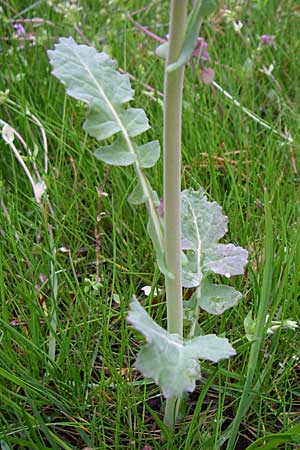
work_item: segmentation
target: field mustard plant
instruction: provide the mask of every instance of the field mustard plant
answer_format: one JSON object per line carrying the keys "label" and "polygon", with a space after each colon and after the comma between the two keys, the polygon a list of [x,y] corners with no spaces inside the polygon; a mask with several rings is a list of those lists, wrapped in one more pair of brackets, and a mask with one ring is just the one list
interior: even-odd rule
{"label": "field mustard plant", "polygon": [[[242,297],[241,293],[231,287],[213,283],[212,274],[222,275],[227,278],[243,273],[248,257],[247,251],[232,244],[224,244],[217,242],[227,233],[227,220],[217,202],[209,202],[203,190],[186,189],[181,193],[181,131],[182,97],[185,65],[195,52],[202,57],[207,54],[204,40],[197,39],[203,18],[212,12],[215,6],[212,0],[193,2],[188,16],[188,0],[171,0],[170,5],[169,39],[162,52],[166,57],[164,95],[163,154],[164,172],[162,200],[151,186],[145,171],[155,165],[160,156],[160,146],[157,139],[140,145],[134,139],[150,128],[144,109],[127,107],[134,95],[128,75],[119,73],[116,69],[116,63],[106,54],[86,45],[78,45],[72,37],[60,39],[54,50],[48,51],[53,73],[66,87],[68,95],[87,104],[88,112],[82,129],[103,144],[93,152],[97,159],[107,164],[117,166],[134,166],[137,182],[128,200],[132,205],[145,204],[148,212],[148,232],[153,244],[159,269],[165,278],[167,309],[167,330],[156,324],[136,298],[132,299],[127,321],[147,339],[137,357],[136,366],[144,376],[152,378],[159,386],[166,400],[165,424],[173,430],[181,397],[184,392],[192,392],[200,375],[200,359],[217,362],[235,355],[235,350],[226,338],[213,334],[199,335],[198,321],[200,308],[212,314],[218,315],[237,303]],[[189,302],[182,302],[182,288],[194,288],[194,292]],[[188,324],[186,336],[183,329],[183,323]]]}

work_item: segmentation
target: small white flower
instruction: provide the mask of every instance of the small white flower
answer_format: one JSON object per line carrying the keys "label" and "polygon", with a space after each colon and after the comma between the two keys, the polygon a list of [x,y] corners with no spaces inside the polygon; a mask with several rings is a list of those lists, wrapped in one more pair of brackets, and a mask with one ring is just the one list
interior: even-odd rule
{"label": "small white flower", "polygon": [[268,68],[264,65],[263,65],[261,70],[260,71],[265,74],[269,77],[270,77],[274,69],[274,65],[272,62]]}
{"label": "small white flower", "polygon": [[13,142],[14,138],[14,132],[12,128],[7,124],[5,124],[2,129],[2,137],[6,143],[11,144]]}
{"label": "small white flower", "polygon": [[155,51],[156,56],[158,56],[160,58],[165,60],[167,58],[168,48],[169,45],[168,42],[165,42],[158,46]]}
{"label": "small white flower", "polygon": [[61,247],[57,250],[63,253],[69,253],[70,251],[65,247]]}
{"label": "small white flower", "polygon": [[267,329],[267,334],[270,335],[272,334],[280,328],[280,324],[275,324],[277,325],[273,325]]}
{"label": "small white flower", "polygon": [[46,185],[44,181],[42,181],[35,184],[35,196],[38,203],[40,203],[41,199],[43,195],[46,190]]}
{"label": "small white flower", "polygon": [[281,321],[272,321],[270,326],[267,331],[267,334],[272,334],[280,328],[291,329],[294,331],[299,327],[298,323],[296,321],[289,319]]}
{"label": "small white flower", "polygon": [[242,28],[243,27],[243,23],[239,20],[236,20],[234,21],[233,22],[234,31],[236,32],[239,32]]}
{"label": "small white flower", "polygon": [[[140,289],[144,292],[144,295],[148,297],[150,295],[152,287],[150,286],[145,286]],[[155,288],[153,294],[155,296],[156,296],[162,293],[163,291],[163,289],[159,289]]]}
{"label": "small white flower", "polygon": [[291,330],[295,330],[300,327],[299,326],[297,322],[293,320],[287,319],[289,320],[285,320],[282,322],[282,326],[286,328],[293,329]]}

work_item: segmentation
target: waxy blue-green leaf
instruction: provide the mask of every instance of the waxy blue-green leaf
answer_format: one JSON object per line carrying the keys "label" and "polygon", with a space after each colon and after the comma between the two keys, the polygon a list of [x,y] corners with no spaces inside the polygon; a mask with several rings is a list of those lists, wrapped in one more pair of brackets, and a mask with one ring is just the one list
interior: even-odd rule
{"label": "waxy blue-green leaf", "polygon": [[83,126],[84,130],[99,141],[110,138],[117,134],[117,139],[111,144],[95,150],[95,156],[107,164],[125,166],[133,164],[138,178],[139,188],[133,192],[129,200],[134,204],[145,202],[150,216],[148,230],[155,247],[159,267],[163,269],[163,273],[168,274],[163,262],[163,232],[160,220],[156,208],[154,192],[151,188],[142,168],[152,167],[159,157],[159,143],[155,141],[139,146],[132,139],[150,128],[145,112],[141,109],[133,108],[125,108],[127,102],[132,100],[134,92],[131,88],[128,74],[120,74],[116,69],[116,64],[104,53],[99,53],[92,47],[84,45],[79,45],[71,38],[61,38],[53,51],[48,52],[49,58],[53,68],[52,72],[66,87],[69,95],[88,104],[88,114]]}
{"label": "waxy blue-green leaf", "polygon": [[134,137],[142,133],[150,128],[150,126],[146,115],[143,109],[137,108],[129,108],[122,113],[121,116],[123,124],[127,132],[130,137]]}
{"label": "waxy blue-green leaf", "polygon": [[94,152],[94,156],[98,159],[110,165],[127,166],[133,164],[137,158],[136,154],[132,153],[128,151],[124,151],[124,144],[122,140],[118,137],[112,144],[107,146],[103,146],[99,148]]}
{"label": "waxy blue-green leaf", "polygon": [[[119,132],[124,132],[124,130],[129,137],[134,137],[140,134],[150,128],[148,120],[143,109],[130,108],[121,112],[117,111],[117,119],[112,112],[101,110],[97,108],[92,108],[88,114],[87,119],[84,123],[83,128],[86,132],[100,141],[108,138]],[[123,141],[125,150],[127,147],[127,143]]]}
{"label": "waxy blue-green leaf", "polygon": [[171,279],[174,279],[174,275],[170,272],[166,266],[165,261],[165,256],[157,237],[158,235],[155,230],[155,226],[151,216],[149,216],[149,218],[147,226],[147,230],[150,237],[152,241],[156,254],[157,263],[160,271],[166,276]]}
{"label": "waxy blue-green leaf", "polygon": [[138,159],[141,167],[144,168],[150,168],[154,166],[158,160],[160,156],[160,146],[159,141],[156,140],[137,147],[136,150]]}
{"label": "waxy blue-green leaf", "polygon": [[131,88],[129,79],[127,75],[123,75],[116,71],[116,63],[110,59],[108,55],[104,53],[99,53],[95,48],[84,45],[79,45],[74,41],[72,37],[67,38],[60,38],[59,43],[55,45],[55,50],[48,51],[48,55],[53,68],[52,73],[66,86],[68,95],[87,103],[90,107],[97,108],[111,114],[116,107],[129,101],[133,98],[134,91]]}
{"label": "waxy blue-green leaf", "polygon": [[212,272],[230,277],[244,272],[244,268],[247,263],[247,259],[248,255],[247,251],[232,244],[218,244],[218,240],[224,236],[227,231],[227,226],[228,218],[222,214],[221,207],[215,202],[208,202],[203,190],[196,191],[189,189],[182,192],[181,196],[182,204],[182,246],[183,250],[187,250],[185,263],[183,265],[183,287],[199,287],[204,277],[207,273]]}
{"label": "waxy blue-green leaf", "polygon": [[[221,314],[226,310],[234,306],[239,302],[242,297],[242,293],[229,286],[212,284],[207,281],[202,284],[201,288],[197,288],[200,290],[199,295],[199,306],[206,311],[211,314],[217,315]],[[197,290],[196,293],[197,296]]]}
{"label": "waxy blue-green leaf", "polygon": [[[116,64],[104,53],[99,53],[92,47],[84,45],[79,45],[71,38],[61,38],[53,51],[47,51],[53,68],[52,72],[66,87],[69,95],[88,104],[89,112],[84,125],[85,131],[99,140],[106,139],[121,131],[127,137],[135,137],[150,128],[144,110],[133,108],[125,109],[123,105],[131,100],[134,92],[131,88],[128,75],[119,73],[116,69]],[[124,151],[128,151],[128,140],[124,139]]]}
{"label": "waxy blue-green leaf", "polygon": [[217,5],[216,0],[196,0],[195,4],[189,16],[186,28],[184,42],[179,56],[176,62],[169,64],[167,68],[167,72],[171,72],[178,69],[189,61],[192,55],[197,43],[197,37],[198,37],[202,21],[202,18],[207,16],[213,12]]}
{"label": "waxy blue-green leaf", "polygon": [[167,57],[169,44],[168,42],[164,42],[156,48],[155,53],[158,57],[165,60]]}
{"label": "waxy blue-green leaf", "polygon": [[[99,141],[109,138],[115,134],[121,131],[120,124],[108,113],[104,111],[100,111],[97,107],[89,111],[86,119],[83,125],[83,129],[84,129],[86,133],[95,138]],[[125,146],[124,151],[128,151]]]}
{"label": "waxy blue-green leaf", "polygon": [[137,182],[137,183],[133,190],[127,199],[130,204],[135,205],[139,205],[145,203],[147,199],[145,196],[144,192],[139,182]]}
{"label": "waxy blue-green leaf", "polygon": [[196,191],[192,189],[187,189],[181,192],[182,222],[182,229],[183,249],[194,249],[199,247],[200,245],[202,250],[210,247],[225,235],[228,229],[227,226],[228,218],[222,214],[222,209],[217,202],[210,202],[208,201],[203,189]]}
{"label": "waxy blue-green leaf", "polygon": [[251,342],[254,340],[255,329],[256,327],[257,322],[256,320],[252,318],[252,313],[250,310],[244,319],[244,323],[245,335],[248,341]]}
{"label": "waxy blue-green leaf", "polygon": [[209,270],[217,274],[223,275],[229,278],[235,275],[239,275],[244,273],[244,267],[248,261],[248,252],[244,249],[240,247],[236,246],[232,244],[218,244],[206,250],[204,257],[204,268],[206,271]]}
{"label": "waxy blue-green leaf", "polygon": [[137,330],[145,336],[147,343],[141,350],[138,355],[135,365],[145,377],[151,377],[160,387],[164,396],[167,398],[180,396],[184,392],[192,392],[195,388],[195,381],[200,378],[200,366],[199,359],[204,359],[215,362],[237,354],[226,338],[221,338],[214,335],[199,336],[189,340],[181,340],[178,335],[169,333],[157,324],[152,319],[138,301],[134,298],[131,303],[128,318],[129,323]]}
{"label": "waxy blue-green leaf", "polygon": [[[128,198],[128,202],[133,205],[139,205],[146,202],[148,200],[147,199],[139,181],[138,181]],[[152,197],[153,204],[154,204],[156,208],[159,204],[159,200],[158,195],[151,187],[150,184],[147,179],[149,193]],[[159,218],[159,225],[162,226],[161,220]]]}

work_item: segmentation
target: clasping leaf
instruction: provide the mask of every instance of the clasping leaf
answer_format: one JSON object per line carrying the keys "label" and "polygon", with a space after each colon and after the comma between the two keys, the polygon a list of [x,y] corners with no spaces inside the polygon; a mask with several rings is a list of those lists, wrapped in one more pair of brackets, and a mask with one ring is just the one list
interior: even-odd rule
{"label": "clasping leaf", "polygon": [[227,231],[227,217],[223,215],[221,207],[215,202],[208,202],[203,190],[195,191],[190,189],[182,192],[182,247],[186,252],[182,265],[184,287],[198,287],[193,296],[193,309],[195,314],[199,307],[212,314],[221,314],[229,308],[237,304],[242,297],[241,293],[229,286],[212,284],[208,279],[208,274],[212,272],[229,277],[244,273],[244,267],[247,263],[248,253],[243,248],[230,244],[219,244],[218,240],[224,236]]}
{"label": "clasping leaf", "polygon": [[195,381],[200,378],[200,366],[199,359],[204,359],[215,362],[237,354],[226,338],[220,338],[213,334],[203,336],[199,336],[189,340],[182,340],[178,335],[169,333],[157,324],[152,319],[138,301],[134,298],[131,303],[128,318],[129,323],[137,330],[145,336],[147,343],[140,351],[135,364],[137,368],[146,377],[151,377],[161,388],[163,395],[167,398],[180,396],[184,392],[192,392],[195,388]]}
{"label": "clasping leaf", "polygon": [[215,0],[196,0],[195,4],[189,16],[187,25],[186,27],[184,43],[177,61],[167,66],[167,72],[171,72],[177,69],[187,63],[191,57],[194,49],[197,43],[197,39],[202,22],[202,18],[207,16],[213,12],[216,7],[217,3]]}
{"label": "clasping leaf", "polygon": [[242,274],[247,263],[248,253],[245,249],[231,244],[218,244],[218,240],[224,236],[227,231],[227,226],[228,218],[222,214],[222,208],[215,202],[208,202],[203,190],[195,191],[190,189],[182,191],[182,248],[187,251],[186,255],[187,259],[183,265],[183,287],[196,287],[200,285],[204,276],[209,272],[224,275],[228,278],[234,275]]}

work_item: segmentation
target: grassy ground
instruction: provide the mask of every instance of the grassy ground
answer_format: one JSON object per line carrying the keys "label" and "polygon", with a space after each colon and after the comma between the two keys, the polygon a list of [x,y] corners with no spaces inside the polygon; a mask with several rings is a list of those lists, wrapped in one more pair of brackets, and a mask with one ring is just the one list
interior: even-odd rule
{"label": "grassy ground", "polygon": [[[162,417],[162,405],[159,390],[154,384],[144,382],[132,366],[141,342],[127,326],[126,315],[132,294],[138,295],[159,323],[165,324],[164,296],[143,298],[141,286],[163,287],[163,280],[157,268],[147,233],[144,207],[132,208],[126,200],[135,180],[131,168],[109,170],[91,156],[97,144],[81,130],[85,107],[65,96],[64,88],[51,76],[46,50],[53,47],[59,36],[72,36],[79,42],[87,41],[116,58],[120,67],[134,75],[135,105],[146,109],[152,126],[147,137],[161,140],[162,109],[159,95],[150,96],[143,83],[149,84],[158,92],[163,87],[163,63],[152,54],[157,44],[132,25],[127,15],[145,4],[141,1],[107,0],[103,2],[81,0],[81,11],[58,8],[58,2],[1,0],[0,91],[9,90],[9,100],[0,106],[0,118],[15,128],[35,153],[36,166],[43,173],[43,144],[38,125],[25,113],[26,109],[38,118],[46,132],[49,148],[49,171],[44,177],[54,216],[35,203],[29,182],[9,147],[2,140],[0,158],[1,203],[0,214],[0,446],[1,450],[18,449],[203,449],[220,449],[220,437],[235,415],[246,372],[249,349],[243,326],[245,315],[257,312],[262,282],[264,247],[264,219],[263,186],[269,189],[274,233],[274,266],[269,310],[270,320],[299,319],[299,177],[300,163],[298,139],[300,94],[298,57],[300,44],[300,7],[296,0],[259,0],[251,2],[224,2],[244,27],[237,33],[230,19],[217,14],[205,24],[201,32],[206,39],[217,82],[245,106],[269,123],[273,129],[269,130],[253,120],[218,90],[200,82],[197,68],[187,70],[183,124],[183,187],[203,186],[211,198],[219,202],[229,217],[228,242],[235,242],[249,250],[249,263],[246,274],[231,282],[245,294],[240,304],[219,318],[201,314],[200,321],[205,332],[226,333],[239,354],[229,361],[213,366],[203,362],[203,379],[190,399],[186,413],[175,438],[161,442],[159,428]],[[254,390],[252,404],[243,422],[237,449],[243,449],[263,434],[286,430],[299,421],[300,396],[299,389],[299,331],[280,328],[276,333],[265,338],[256,373],[260,387]],[[167,33],[168,2],[155,2],[150,10],[138,13],[135,18],[162,37]],[[55,363],[48,358],[52,305],[57,304],[57,320]],[[161,162],[149,175],[156,190],[161,194],[161,166]],[[20,18],[27,34],[25,40],[17,37],[13,26]],[[275,45],[260,44],[261,34],[275,35]],[[294,137],[293,145],[274,131]],[[262,71],[274,63],[274,70],[269,76]],[[295,449],[295,443],[277,448]],[[108,194],[99,199],[100,187]],[[31,168],[31,157],[25,160]]]}

